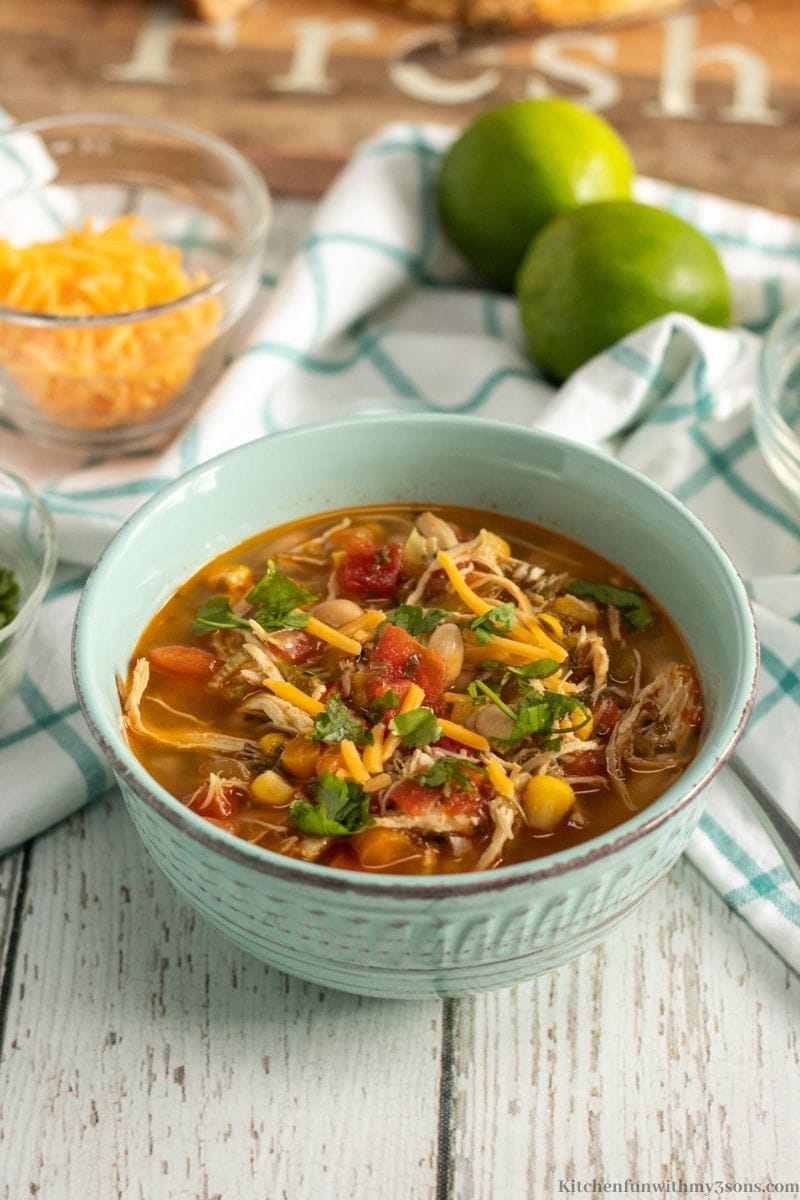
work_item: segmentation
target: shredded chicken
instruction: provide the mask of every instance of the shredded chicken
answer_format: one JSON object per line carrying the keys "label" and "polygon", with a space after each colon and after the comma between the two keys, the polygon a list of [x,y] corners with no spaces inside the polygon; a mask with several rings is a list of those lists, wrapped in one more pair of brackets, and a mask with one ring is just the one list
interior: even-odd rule
{"label": "shredded chicken", "polygon": [[460,835],[467,836],[475,832],[476,819],[466,814],[446,814],[436,808],[425,813],[413,816],[397,812],[386,813],[375,818],[375,825],[388,828],[413,830],[423,834]]}
{"label": "shredded chicken", "polygon": [[639,771],[660,771],[683,766],[689,758],[681,752],[691,727],[698,721],[699,699],[691,671],[686,666],[674,665],[640,690],[632,705],[623,715],[613,729],[606,748],[606,759],[611,786],[631,809],[636,809],[624,779],[624,767]]}
{"label": "shredded chicken", "polygon": [[516,808],[511,801],[497,795],[489,802],[489,810],[495,826],[491,839],[475,865],[475,870],[485,870],[491,868],[500,860],[506,843],[513,838],[518,814]]}
{"label": "shredded chicken", "polygon": [[240,710],[247,713],[263,715],[275,729],[293,733],[304,733],[312,728],[313,720],[309,715],[290,703],[266,692],[260,692],[246,698],[240,706]]}
{"label": "shredded chicken", "polygon": [[248,739],[207,732],[175,729],[168,732],[148,727],[143,720],[141,712],[141,703],[149,682],[150,669],[147,659],[139,658],[132,673],[131,685],[123,705],[124,722],[128,729],[140,736],[164,745],[182,749],[196,749],[224,753],[241,753],[253,748]]}

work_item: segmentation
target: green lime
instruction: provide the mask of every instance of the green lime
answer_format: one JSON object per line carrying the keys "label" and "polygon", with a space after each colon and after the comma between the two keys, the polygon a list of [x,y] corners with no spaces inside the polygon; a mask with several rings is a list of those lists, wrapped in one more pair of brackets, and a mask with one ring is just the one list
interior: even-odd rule
{"label": "green lime", "polygon": [[632,201],[619,200],[588,205],[557,218],[533,239],[517,277],[516,289],[523,324],[532,357],[541,368],[557,379],[563,379],[592,357],[651,320],[677,310],[712,326],[727,326],[731,317],[730,289],[725,270],[713,245],[695,228],[672,214]]}
{"label": "green lime", "polygon": [[483,278],[506,290],[513,290],[514,277],[532,237],[555,216],[593,201],[630,197],[634,166],[623,142],[605,120],[562,98],[518,100],[486,111],[475,120],[454,143],[444,158],[438,186],[439,216],[446,235]]}

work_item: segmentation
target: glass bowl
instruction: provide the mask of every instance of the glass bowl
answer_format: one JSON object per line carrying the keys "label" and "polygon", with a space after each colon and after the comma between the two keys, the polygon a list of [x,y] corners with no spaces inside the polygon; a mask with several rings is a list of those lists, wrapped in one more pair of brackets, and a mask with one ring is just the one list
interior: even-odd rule
{"label": "glass bowl", "polygon": [[[107,453],[156,448],[187,418],[220,373],[230,352],[241,338],[243,323],[259,287],[263,250],[270,222],[270,197],[260,175],[236,150],[217,138],[177,124],[139,115],[95,113],[46,117],[13,127],[0,136],[0,230],[6,241],[6,281],[0,297],[0,414],[40,442]],[[107,311],[66,315],[43,311],[52,279],[43,279],[43,293],[15,286],[15,249],[58,240],[89,223],[96,234],[124,216],[134,218],[131,236],[170,247],[186,274],[186,292],[152,304],[153,289],[146,291],[148,307],[137,307],[137,285],[125,286],[124,311]],[[129,259],[116,268],[110,258],[101,262],[114,286],[133,275]],[[100,295],[95,264],[90,286]],[[43,270],[26,274],[36,284]]]}
{"label": "glass bowl", "polygon": [[759,361],[758,382],[754,407],[754,425],[757,438],[763,453],[772,471],[796,502],[800,503],[800,306],[786,312],[774,324],[765,338]]}
{"label": "glass bowl", "polygon": [[0,469],[0,706],[11,697],[21,681],[37,614],[54,572],[57,556],[56,542],[52,519],[48,510],[22,479],[11,473]]}

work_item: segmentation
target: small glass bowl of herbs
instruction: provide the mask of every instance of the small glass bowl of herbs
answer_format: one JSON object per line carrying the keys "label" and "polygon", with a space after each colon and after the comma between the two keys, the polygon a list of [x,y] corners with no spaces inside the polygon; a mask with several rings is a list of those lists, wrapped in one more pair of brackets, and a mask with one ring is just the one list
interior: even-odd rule
{"label": "small glass bowl of herbs", "polygon": [[4,704],[16,690],[22,678],[34,630],[35,619],[54,572],[57,556],[56,542],[52,519],[47,508],[22,479],[10,472],[0,470],[0,705]]}

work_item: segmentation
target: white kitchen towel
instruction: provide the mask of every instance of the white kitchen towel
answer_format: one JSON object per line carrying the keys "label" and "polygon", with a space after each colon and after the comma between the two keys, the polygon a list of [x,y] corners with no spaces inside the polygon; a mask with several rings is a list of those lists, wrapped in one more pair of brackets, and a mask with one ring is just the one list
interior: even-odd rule
{"label": "white kitchen towel", "polygon": [[[515,302],[481,287],[439,235],[432,189],[451,131],[434,126],[394,125],[363,146],[319,205],[302,248],[278,281],[255,335],[179,437],[159,455],[95,462],[34,446],[8,428],[0,428],[0,464],[13,468],[39,488],[55,513],[65,560],[46,602],[38,643],[20,694],[0,715],[0,850],[18,844],[109,787],[110,776],[77,711],[67,668],[70,625],[85,571],[123,520],[158,487],[197,463],[237,444],[294,425],[373,411],[452,411],[534,426],[603,446],[671,490],[704,521],[725,546],[750,586],[763,642],[763,673],[755,711],[742,747],[743,757],[771,793],[800,821],[800,675],[800,515],[771,476],[755,444],[750,411],[760,337],[779,311],[800,300],[800,222],[652,180],[637,181],[638,198],[677,213],[697,225],[720,249],[734,285],[736,327],[714,331],[683,315],[667,317],[644,328],[582,368],[558,391],[548,384],[526,356]],[[800,896],[777,854],[748,811],[736,781],[723,771],[687,853],[720,892],[795,968],[800,970]]]}

